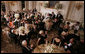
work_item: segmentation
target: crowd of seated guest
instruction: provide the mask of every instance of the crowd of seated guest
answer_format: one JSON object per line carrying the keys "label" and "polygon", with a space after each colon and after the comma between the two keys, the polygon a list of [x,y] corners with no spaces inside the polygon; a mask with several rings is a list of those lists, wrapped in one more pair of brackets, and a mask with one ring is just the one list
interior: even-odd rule
{"label": "crowd of seated guest", "polygon": [[[63,16],[59,11],[57,15],[53,14],[55,13],[53,11],[52,14],[46,14],[46,16],[44,16],[39,12],[35,9],[33,9],[33,11],[24,11],[18,12],[20,11],[14,12],[10,11],[9,14],[5,15],[5,13],[1,14],[1,26],[8,26],[10,29],[9,35],[10,37],[11,38],[15,40],[15,43],[17,43],[22,47],[23,53],[32,53],[33,48],[34,50],[33,44],[29,44],[30,40],[32,35],[37,36],[34,38],[38,38],[38,41],[35,43],[39,45],[42,44],[44,44],[48,42],[47,38],[47,34],[53,29],[58,31],[58,37],[52,38],[51,44],[56,44],[54,45],[59,46],[60,43],[62,44],[60,46],[63,46],[65,50],[65,51],[73,53],[84,52],[83,49],[84,51],[83,46],[84,42],[81,42],[80,39],[80,35],[78,35],[79,27],[80,23],[78,21],[74,26],[73,24],[74,33],[72,34],[69,33],[70,28],[69,24],[70,26],[70,22],[67,22],[66,24],[63,22],[64,20]],[[19,14],[19,17],[17,18],[15,17],[15,13],[16,15]],[[79,46],[81,46],[81,49],[79,49]]]}

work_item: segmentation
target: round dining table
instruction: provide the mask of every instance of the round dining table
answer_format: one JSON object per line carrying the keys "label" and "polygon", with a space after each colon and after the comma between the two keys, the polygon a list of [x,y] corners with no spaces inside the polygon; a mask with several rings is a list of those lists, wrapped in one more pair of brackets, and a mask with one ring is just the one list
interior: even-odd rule
{"label": "round dining table", "polygon": [[33,53],[65,53],[65,51],[63,47],[60,47],[53,44],[42,44],[38,46],[33,50],[32,54]]}

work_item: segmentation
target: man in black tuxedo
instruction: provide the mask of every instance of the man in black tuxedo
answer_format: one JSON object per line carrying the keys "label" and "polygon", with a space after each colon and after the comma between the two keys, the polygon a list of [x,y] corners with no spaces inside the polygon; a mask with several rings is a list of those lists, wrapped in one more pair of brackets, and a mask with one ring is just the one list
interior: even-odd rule
{"label": "man in black tuxedo", "polygon": [[18,38],[17,40],[18,35],[15,34],[15,29],[11,30],[10,29],[9,37],[16,43],[14,44],[18,43]]}
{"label": "man in black tuxedo", "polygon": [[20,17],[18,18],[22,19],[22,13],[19,13],[19,14]]}
{"label": "man in black tuxedo", "polygon": [[32,53],[33,47],[32,45],[30,46],[27,45],[27,41],[25,40],[23,40],[22,43],[22,53],[26,53],[27,54]]}
{"label": "man in black tuxedo", "polygon": [[35,7],[32,12],[34,13],[38,11],[37,10]]}
{"label": "man in black tuxedo", "polygon": [[52,19],[55,19],[55,15],[53,11],[52,14]]}
{"label": "man in black tuxedo", "polygon": [[56,17],[58,20],[58,24],[59,26],[62,22],[63,20],[63,16],[59,11]]}
{"label": "man in black tuxedo", "polygon": [[15,21],[14,24],[16,28],[17,26],[17,29],[20,25],[20,21]]}

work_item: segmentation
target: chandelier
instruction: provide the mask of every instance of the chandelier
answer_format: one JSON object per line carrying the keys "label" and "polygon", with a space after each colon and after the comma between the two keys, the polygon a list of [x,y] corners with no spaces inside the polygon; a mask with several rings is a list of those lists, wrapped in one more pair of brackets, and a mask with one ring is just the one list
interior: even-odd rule
{"label": "chandelier", "polygon": [[76,1],[76,7],[78,11],[82,6],[82,4],[85,2],[83,1]]}

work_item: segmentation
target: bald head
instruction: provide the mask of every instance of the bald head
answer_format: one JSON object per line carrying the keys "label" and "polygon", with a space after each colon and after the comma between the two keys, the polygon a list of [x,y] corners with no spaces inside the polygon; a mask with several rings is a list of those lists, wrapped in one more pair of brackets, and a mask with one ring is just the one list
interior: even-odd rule
{"label": "bald head", "polygon": [[25,40],[22,41],[22,46],[27,46],[27,41]]}
{"label": "bald head", "polygon": [[43,34],[44,32],[45,31],[41,30],[40,29],[39,34]]}

